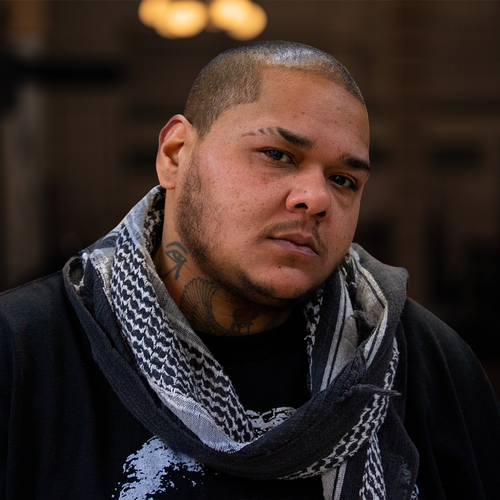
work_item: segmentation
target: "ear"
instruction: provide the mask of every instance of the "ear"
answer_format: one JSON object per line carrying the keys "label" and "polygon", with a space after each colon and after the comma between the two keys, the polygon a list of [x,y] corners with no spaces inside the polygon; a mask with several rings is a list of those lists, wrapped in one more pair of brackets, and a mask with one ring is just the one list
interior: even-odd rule
{"label": "ear", "polygon": [[174,115],[163,128],[160,133],[159,140],[159,147],[157,155],[156,164],[157,173],[160,185],[166,189],[174,189],[179,171],[182,170],[182,164],[186,159],[190,144],[196,134],[195,130],[187,119],[181,115]]}

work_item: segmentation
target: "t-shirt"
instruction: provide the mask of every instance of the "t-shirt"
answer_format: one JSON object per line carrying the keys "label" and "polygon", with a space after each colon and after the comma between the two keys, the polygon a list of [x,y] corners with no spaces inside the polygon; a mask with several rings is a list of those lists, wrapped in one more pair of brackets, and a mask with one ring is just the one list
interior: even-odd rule
{"label": "t-shirt", "polygon": [[305,321],[299,311],[274,329],[258,333],[240,336],[222,336],[196,332],[230,378],[243,406],[248,409],[261,413],[280,407],[298,408],[306,402],[310,396],[307,386],[308,362],[305,337],[306,333]]}

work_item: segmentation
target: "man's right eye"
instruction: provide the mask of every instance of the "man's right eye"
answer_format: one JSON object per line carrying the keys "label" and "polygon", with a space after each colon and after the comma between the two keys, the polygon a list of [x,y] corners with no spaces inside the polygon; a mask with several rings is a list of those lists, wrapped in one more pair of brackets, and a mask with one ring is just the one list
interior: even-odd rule
{"label": "man's right eye", "polygon": [[286,153],[283,152],[279,150],[268,150],[264,151],[264,153],[269,156],[272,160],[283,163],[291,163],[292,161],[291,157]]}

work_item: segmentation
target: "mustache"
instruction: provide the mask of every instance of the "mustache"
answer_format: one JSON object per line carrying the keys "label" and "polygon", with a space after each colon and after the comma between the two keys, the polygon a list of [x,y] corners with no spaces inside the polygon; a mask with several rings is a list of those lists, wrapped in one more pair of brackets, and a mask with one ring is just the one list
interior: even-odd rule
{"label": "mustache", "polygon": [[262,230],[259,234],[260,237],[265,238],[274,237],[297,231],[312,235],[315,241],[319,253],[324,254],[328,253],[328,248],[322,239],[319,233],[318,226],[304,221],[297,220],[297,221],[280,222],[271,224],[262,229]]}

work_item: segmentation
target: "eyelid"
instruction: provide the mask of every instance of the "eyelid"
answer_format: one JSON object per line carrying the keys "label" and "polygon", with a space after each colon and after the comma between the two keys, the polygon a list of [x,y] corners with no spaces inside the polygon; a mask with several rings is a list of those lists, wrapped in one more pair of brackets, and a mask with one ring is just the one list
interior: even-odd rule
{"label": "eyelid", "polygon": [[[333,174],[328,177],[331,181],[333,183],[339,187],[339,188],[350,189],[354,191],[358,190],[358,184],[357,180],[349,176],[341,174]],[[349,186],[343,186],[335,182],[332,178],[337,176],[345,179],[349,182]]]}
{"label": "eyelid", "polygon": [[264,148],[259,151],[263,153],[267,156],[272,160],[278,163],[287,163],[289,162],[281,162],[271,157],[270,152],[275,151],[280,153],[289,157],[290,161],[289,163],[293,163],[294,165],[296,162],[294,156],[294,155],[287,151],[280,148],[279,148],[267,147],[269,148]]}

